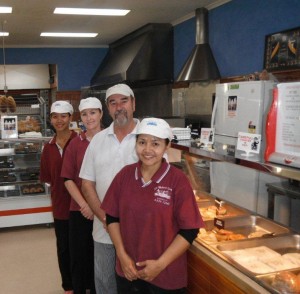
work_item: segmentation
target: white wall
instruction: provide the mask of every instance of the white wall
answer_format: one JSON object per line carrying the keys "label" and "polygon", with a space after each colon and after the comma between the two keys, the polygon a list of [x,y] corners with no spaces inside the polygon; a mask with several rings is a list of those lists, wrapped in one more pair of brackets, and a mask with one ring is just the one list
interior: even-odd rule
{"label": "white wall", "polygon": [[[29,89],[50,89],[49,78],[49,68],[48,64],[28,64],[24,65],[5,65],[6,79],[6,83],[8,90]],[[0,89],[3,90],[5,85],[4,76],[4,66],[0,64]]]}

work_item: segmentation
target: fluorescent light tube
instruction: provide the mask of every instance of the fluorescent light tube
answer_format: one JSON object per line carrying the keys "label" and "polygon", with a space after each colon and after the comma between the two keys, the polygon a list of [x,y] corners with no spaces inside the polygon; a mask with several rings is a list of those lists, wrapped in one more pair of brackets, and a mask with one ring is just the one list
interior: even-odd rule
{"label": "fluorescent light tube", "polygon": [[54,12],[52,13],[57,14],[63,14],[82,15],[100,15],[119,16],[123,16],[130,12],[130,10],[116,9],[96,9],[76,8],[55,8]]}
{"label": "fluorescent light tube", "polygon": [[12,7],[0,7],[0,13],[12,13]]}
{"label": "fluorescent light tube", "polygon": [[45,37],[86,37],[88,38],[95,37],[99,34],[97,33],[66,33],[48,32],[43,32],[39,35]]}
{"label": "fluorescent light tube", "polygon": [[9,33],[7,32],[0,32],[0,34],[1,38],[3,36],[9,36]]}

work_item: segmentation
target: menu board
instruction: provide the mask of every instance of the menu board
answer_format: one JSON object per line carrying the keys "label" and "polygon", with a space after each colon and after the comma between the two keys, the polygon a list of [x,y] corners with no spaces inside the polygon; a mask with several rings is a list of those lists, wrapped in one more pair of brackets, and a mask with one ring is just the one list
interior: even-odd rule
{"label": "menu board", "polygon": [[286,83],[278,84],[276,89],[274,90],[274,94],[272,106],[268,115],[266,130],[267,140],[267,146],[265,154],[265,160],[300,168],[300,82],[295,82],[293,83]]}

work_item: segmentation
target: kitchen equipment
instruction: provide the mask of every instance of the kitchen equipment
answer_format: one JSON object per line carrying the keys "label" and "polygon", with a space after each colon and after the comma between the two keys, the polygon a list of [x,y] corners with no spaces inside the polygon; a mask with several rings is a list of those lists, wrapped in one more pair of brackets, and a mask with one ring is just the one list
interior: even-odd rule
{"label": "kitchen equipment", "polygon": [[208,11],[206,8],[202,7],[195,10],[196,22],[196,43],[192,51],[183,66],[177,78],[177,81],[188,81],[192,82],[214,80],[219,78],[220,74],[218,68],[208,41],[209,41],[208,32]]}
{"label": "kitchen equipment", "polygon": [[[269,107],[272,101],[272,90],[275,84],[273,81],[249,81],[245,82],[216,84],[216,96],[212,114],[211,127],[215,129],[214,148],[217,153],[236,157],[253,161],[260,161],[263,155],[265,121]],[[257,171],[245,168],[225,162],[212,162],[210,168],[211,193],[216,196],[229,201],[246,208],[257,213],[259,186],[259,181],[264,181],[264,176]],[[262,139],[259,154],[250,154],[248,157],[244,156],[242,151],[236,151],[237,138],[239,132],[262,134]]]}
{"label": "kitchen equipment", "polygon": [[[247,82],[216,84],[216,96],[212,116],[211,127],[215,129],[215,147],[218,153],[225,153],[229,155],[234,155],[237,157],[241,157],[241,152],[236,151],[236,146],[238,134],[240,132],[259,134],[262,134],[262,142],[264,143],[265,120],[270,106],[272,102],[272,92],[275,85],[274,81],[251,81]],[[260,160],[261,158],[262,149],[260,145],[260,154],[251,156],[251,160]]]}

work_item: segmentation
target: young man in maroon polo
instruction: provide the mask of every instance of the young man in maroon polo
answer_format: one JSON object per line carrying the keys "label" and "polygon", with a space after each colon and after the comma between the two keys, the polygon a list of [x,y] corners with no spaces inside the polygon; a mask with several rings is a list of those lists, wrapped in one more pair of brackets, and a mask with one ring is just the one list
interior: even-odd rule
{"label": "young man in maroon polo", "polygon": [[62,286],[66,293],[71,294],[73,291],[70,269],[69,235],[69,220],[70,196],[64,185],[64,180],[61,176],[61,171],[64,152],[70,141],[77,136],[76,132],[69,130],[69,125],[72,119],[73,109],[71,104],[65,101],[57,101],[52,104],[50,114],[51,123],[54,128],[56,133],[52,139],[45,145],[41,156],[40,171],[40,181],[51,184],[51,197],[55,231],[57,243],[57,248],[58,262],[62,280]]}

